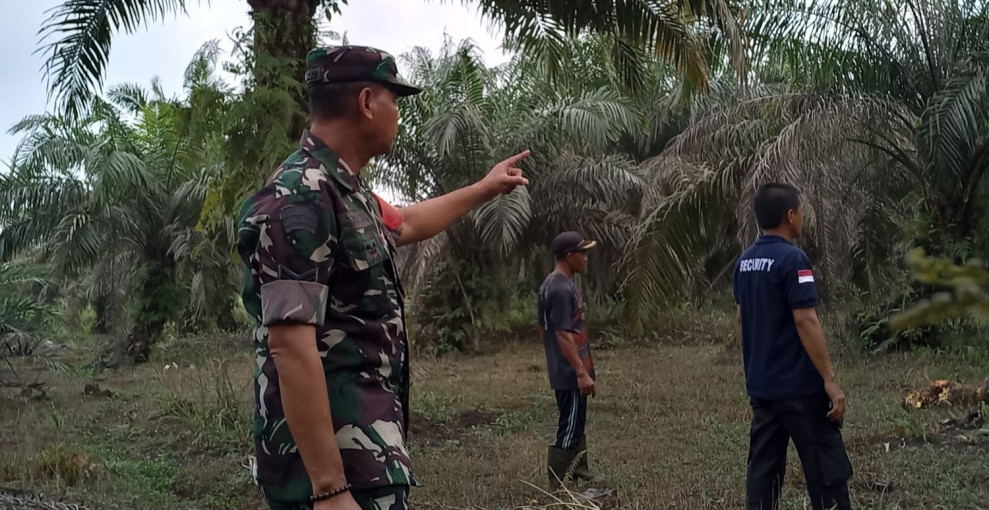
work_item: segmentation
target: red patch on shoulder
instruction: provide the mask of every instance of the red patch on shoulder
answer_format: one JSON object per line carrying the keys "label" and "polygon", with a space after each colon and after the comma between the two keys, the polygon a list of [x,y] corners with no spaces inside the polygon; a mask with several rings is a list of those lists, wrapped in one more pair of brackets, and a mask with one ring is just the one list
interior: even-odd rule
{"label": "red patch on shoulder", "polygon": [[403,213],[376,194],[373,195],[377,199],[385,226],[390,230],[394,231],[399,229],[404,221],[404,217]]}

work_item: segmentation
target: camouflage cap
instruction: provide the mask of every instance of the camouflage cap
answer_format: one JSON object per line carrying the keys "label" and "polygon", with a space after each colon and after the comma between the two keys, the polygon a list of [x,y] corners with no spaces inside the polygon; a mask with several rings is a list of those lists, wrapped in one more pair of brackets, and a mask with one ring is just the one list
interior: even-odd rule
{"label": "camouflage cap", "polygon": [[420,93],[421,89],[414,87],[398,75],[395,59],[391,54],[374,48],[361,46],[331,46],[312,49],[307,55],[307,71],[305,77],[307,83],[310,87],[320,84],[363,82],[376,82],[385,85],[399,96],[407,96]]}

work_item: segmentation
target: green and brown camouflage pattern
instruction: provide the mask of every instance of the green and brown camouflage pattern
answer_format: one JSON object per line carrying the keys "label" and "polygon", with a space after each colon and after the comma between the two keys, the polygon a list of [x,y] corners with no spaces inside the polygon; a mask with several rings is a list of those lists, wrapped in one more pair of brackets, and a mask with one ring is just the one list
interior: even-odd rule
{"label": "green and brown camouflage pattern", "polygon": [[305,131],[300,149],[287,158],[271,177],[266,186],[245,201],[238,215],[238,252],[246,266],[243,294],[244,306],[257,323],[253,341],[256,355],[254,433],[257,460],[256,481],[267,499],[288,502],[303,501],[312,494],[311,484],[287,424],[280,398],[277,368],[269,355],[267,327],[281,321],[316,325],[317,347],[322,358],[335,432],[347,479],[356,489],[396,485],[417,485],[411,473],[409,456],[406,447],[408,388],[408,346],[403,313],[402,290],[393,261],[400,225],[394,231],[385,227],[379,203],[366,184],[322,142]]}
{"label": "green and brown camouflage pattern", "polygon": [[399,75],[395,58],[385,51],[363,46],[331,46],[312,49],[307,56],[307,71],[305,77],[308,85],[363,82],[377,82],[386,85],[399,96],[417,95],[422,90],[411,85]]}
{"label": "green and brown camouflage pattern", "polygon": [[[387,486],[363,491],[352,491],[352,497],[362,510],[408,510],[409,486]],[[271,510],[312,510],[314,504],[307,502],[286,503],[273,501],[269,505]]]}

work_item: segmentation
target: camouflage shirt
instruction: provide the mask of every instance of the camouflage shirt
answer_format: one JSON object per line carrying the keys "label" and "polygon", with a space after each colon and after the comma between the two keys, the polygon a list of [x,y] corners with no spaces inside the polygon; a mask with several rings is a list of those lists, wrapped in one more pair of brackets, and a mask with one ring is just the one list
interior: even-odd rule
{"label": "camouflage shirt", "polygon": [[302,501],[312,494],[312,486],[288,427],[281,401],[278,373],[268,349],[268,326],[282,321],[316,325],[316,345],[322,358],[332,415],[333,426],[348,482],[356,489],[395,485],[415,485],[405,441],[408,387],[407,340],[403,315],[402,291],[393,261],[402,215],[378,197],[326,145],[306,131],[302,137],[300,149],[287,158],[263,188],[245,201],[238,216],[238,252],[246,265],[243,298],[245,307],[257,322],[253,343],[256,354],[254,432],[257,461],[256,482],[267,498],[283,501]]}

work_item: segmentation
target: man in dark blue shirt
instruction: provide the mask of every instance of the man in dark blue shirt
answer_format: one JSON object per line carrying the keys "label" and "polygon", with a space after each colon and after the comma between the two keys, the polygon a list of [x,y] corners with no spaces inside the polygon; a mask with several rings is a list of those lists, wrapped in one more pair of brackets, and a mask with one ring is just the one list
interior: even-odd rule
{"label": "man in dark blue shirt", "polygon": [[853,471],[843,444],[840,430],[845,408],[845,397],[836,380],[826,346],[823,330],[815,310],[818,299],[812,268],[805,253],[790,242],[802,233],[803,211],[798,192],[793,186],[773,183],[762,186],[757,190],[754,201],[755,216],[763,234],[738,258],[733,277],[734,293],[742,336],[746,385],[753,411],[747,478],[747,507],[751,510],[772,510],[779,507],[779,497],[784,477],[788,444],[791,437],[800,456],[813,509],[850,509],[847,482]]}
{"label": "man in dark blue shirt", "polygon": [[556,442],[548,449],[548,471],[550,492],[556,491],[567,473],[593,483],[602,482],[602,478],[588,470],[585,431],[587,396],[595,394],[595,376],[584,316],[583,302],[572,277],[583,270],[587,262],[587,251],[595,246],[595,241],[586,240],[576,232],[565,232],[554,238],[553,251],[557,261],[555,270],[547,276],[540,288],[537,304],[538,327],[545,346],[550,386],[555,391],[560,415]]}

